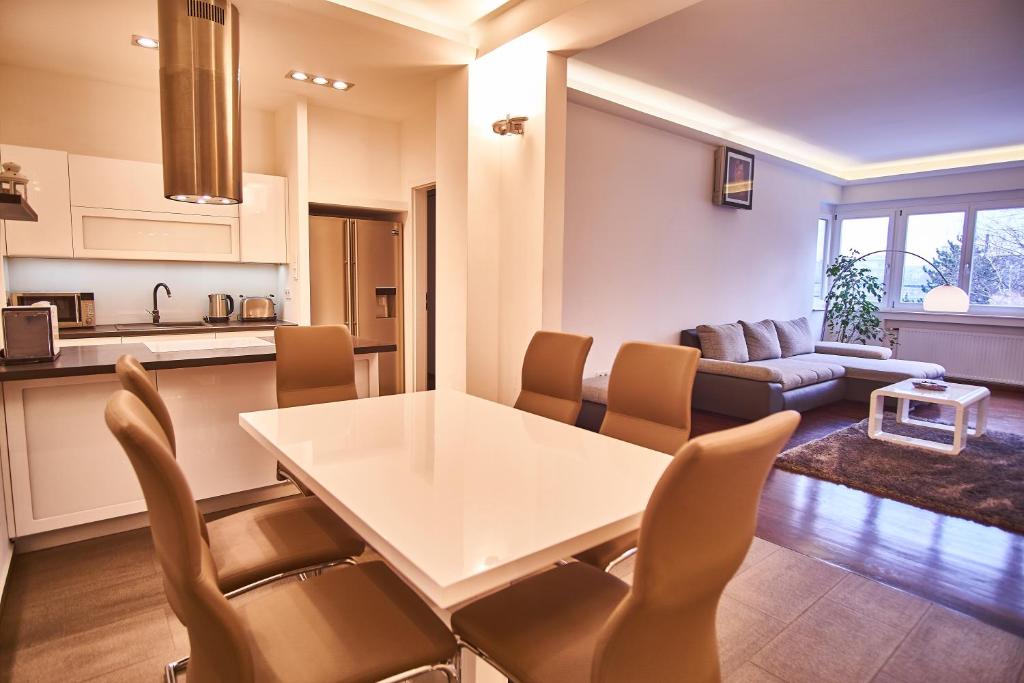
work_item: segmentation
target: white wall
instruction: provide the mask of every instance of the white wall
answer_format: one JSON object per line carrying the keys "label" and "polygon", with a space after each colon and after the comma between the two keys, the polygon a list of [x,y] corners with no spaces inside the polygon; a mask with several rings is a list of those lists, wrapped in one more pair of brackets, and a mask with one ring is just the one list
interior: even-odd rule
{"label": "white wall", "polygon": [[939,175],[915,178],[898,178],[886,181],[849,185],[842,188],[840,203],[847,204],[947,196],[1024,189],[1024,167],[1015,167],[972,171],[968,170]]}
{"label": "white wall", "polygon": [[564,271],[563,330],[595,336],[587,367],[587,374],[609,370],[619,345],[628,339],[677,344],[679,331],[698,324],[794,317],[810,314],[817,220],[821,203],[838,201],[839,188],[802,172],[758,159],[755,168],[754,208],[750,211],[714,206],[711,201],[714,146],[571,103],[568,110]]}
{"label": "white wall", "polygon": [[[79,154],[155,162],[161,162],[159,90],[129,87],[50,72],[0,65],[0,91],[3,103],[0,107],[0,143],[64,150]],[[243,169],[260,173],[273,173],[275,150],[273,113],[243,106],[242,124]]]}
{"label": "white wall", "polygon": [[401,152],[401,127],[399,123],[362,116],[338,110],[308,106],[309,162],[309,202],[387,209],[406,209],[409,199],[401,184],[402,171]]}
{"label": "white wall", "polygon": [[208,312],[208,294],[221,292],[231,294],[238,302],[238,295],[259,296],[274,294],[280,304],[282,295],[278,290],[278,266],[261,264],[237,264],[8,258],[7,263],[7,288],[9,292],[28,291],[90,291],[96,294],[97,324],[146,322],[151,319],[145,311],[152,308],[152,289],[157,282],[164,282],[171,288],[172,296],[169,300],[161,289],[158,302],[163,321],[185,321],[198,320]]}

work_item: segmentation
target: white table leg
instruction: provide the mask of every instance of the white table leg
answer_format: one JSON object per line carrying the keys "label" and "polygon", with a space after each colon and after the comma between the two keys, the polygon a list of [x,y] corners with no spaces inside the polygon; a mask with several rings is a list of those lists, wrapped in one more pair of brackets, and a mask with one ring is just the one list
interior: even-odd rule
{"label": "white table leg", "polygon": [[987,427],[987,419],[989,398],[985,397],[977,403],[975,419],[976,423],[973,433],[974,436],[980,436],[985,434]]}
{"label": "white table leg", "polygon": [[952,454],[959,454],[964,447],[967,439],[967,410],[961,406],[957,406],[955,410],[955,418],[953,434]]}
{"label": "white table leg", "polygon": [[897,398],[897,408],[896,415],[897,423],[902,424],[908,423],[909,417],[910,401],[904,398]]}
{"label": "white table leg", "polygon": [[870,438],[877,438],[882,433],[882,424],[884,413],[884,396],[875,391],[871,396],[869,411],[868,434]]}

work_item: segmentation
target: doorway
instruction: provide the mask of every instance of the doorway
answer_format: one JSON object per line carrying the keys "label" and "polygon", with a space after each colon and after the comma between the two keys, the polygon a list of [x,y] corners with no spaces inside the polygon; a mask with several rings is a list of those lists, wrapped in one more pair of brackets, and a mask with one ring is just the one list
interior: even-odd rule
{"label": "doorway", "polygon": [[426,194],[427,222],[427,243],[426,247],[427,255],[427,282],[425,299],[427,322],[426,357],[426,390],[434,390],[436,386],[435,357],[436,341],[436,196],[436,188],[431,188]]}

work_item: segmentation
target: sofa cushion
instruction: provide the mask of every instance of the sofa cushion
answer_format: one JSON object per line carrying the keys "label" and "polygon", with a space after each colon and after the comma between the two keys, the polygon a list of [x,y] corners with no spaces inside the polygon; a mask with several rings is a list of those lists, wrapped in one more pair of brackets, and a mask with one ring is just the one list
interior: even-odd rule
{"label": "sofa cushion", "polygon": [[698,325],[697,330],[701,345],[702,357],[717,360],[745,363],[749,359],[743,329],[739,323],[730,323],[721,325]]}
{"label": "sofa cushion", "polygon": [[751,362],[746,365],[770,368],[778,373],[784,391],[843,377],[845,373],[844,367],[840,364],[826,361],[812,361],[801,358],[780,358]]}
{"label": "sofa cushion", "polygon": [[780,343],[782,358],[814,352],[814,340],[811,334],[809,323],[806,317],[785,321],[773,320]]}
{"label": "sofa cushion", "polygon": [[606,372],[583,380],[582,389],[582,400],[600,404],[607,405],[608,389],[610,374]]}
{"label": "sofa cushion", "polygon": [[843,356],[870,358],[880,360],[885,360],[891,358],[892,354],[892,350],[886,347],[871,345],[825,341],[815,343],[815,353],[829,354]]}
{"label": "sofa cushion", "polygon": [[799,357],[801,361],[835,363],[845,368],[847,377],[889,383],[893,383],[910,378],[919,378],[938,379],[944,377],[945,369],[940,365],[926,362],[896,359],[884,360],[817,353],[811,353]]}
{"label": "sofa cushion", "polygon": [[743,330],[749,361],[757,361],[769,359],[780,358],[782,354],[779,338],[773,320],[764,320],[752,323],[740,320],[740,324]]}
{"label": "sofa cushion", "polygon": [[723,361],[705,358],[699,358],[698,363],[698,372],[732,377],[770,383],[782,383],[782,373],[776,369],[751,363],[739,363],[728,361]]}
{"label": "sofa cushion", "polygon": [[810,362],[793,359],[773,359],[743,363],[727,362],[701,358],[698,362],[698,371],[707,373],[757,381],[780,384],[785,391],[838,378],[844,376],[844,370],[842,366],[832,363]]}

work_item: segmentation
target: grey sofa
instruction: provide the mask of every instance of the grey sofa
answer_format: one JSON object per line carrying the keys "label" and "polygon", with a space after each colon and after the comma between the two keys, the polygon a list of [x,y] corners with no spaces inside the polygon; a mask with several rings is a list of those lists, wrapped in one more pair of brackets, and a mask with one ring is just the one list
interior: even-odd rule
{"label": "grey sofa", "polygon": [[[893,359],[887,348],[819,341],[815,346],[815,352],[770,360],[741,363],[733,363],[704,359],[700,361],[693,391],[693,408],[748,419],[755,419],[786,409],[802,411],[822,406],[839,400],[868,401],[873,390],[908,378],[942,379],[945,371],[939,364]],[[684,345],[700,349],[700,340],[695,329],[681,331],[680,341]]]}
{"label": "grey sofa", "polygon": [[[785,409],[804,411],[842,400],[868,402],[872,390],[909,378],[942,379],[945,369],[933,363],[893,359],[888,348],[830,342],[816,342],[814,352],[767,360],[739,363],[701,358],[693,389],[692,409],[717,413],[743,419],[754,420]],[[607,400],[608,375],[604,374],[584,380],[583,394],[584,404],[577,425],[592,429],[598,428]],[[700,339],[695,328],[681,331],[680,340],[682,345],[701,349]]]}

